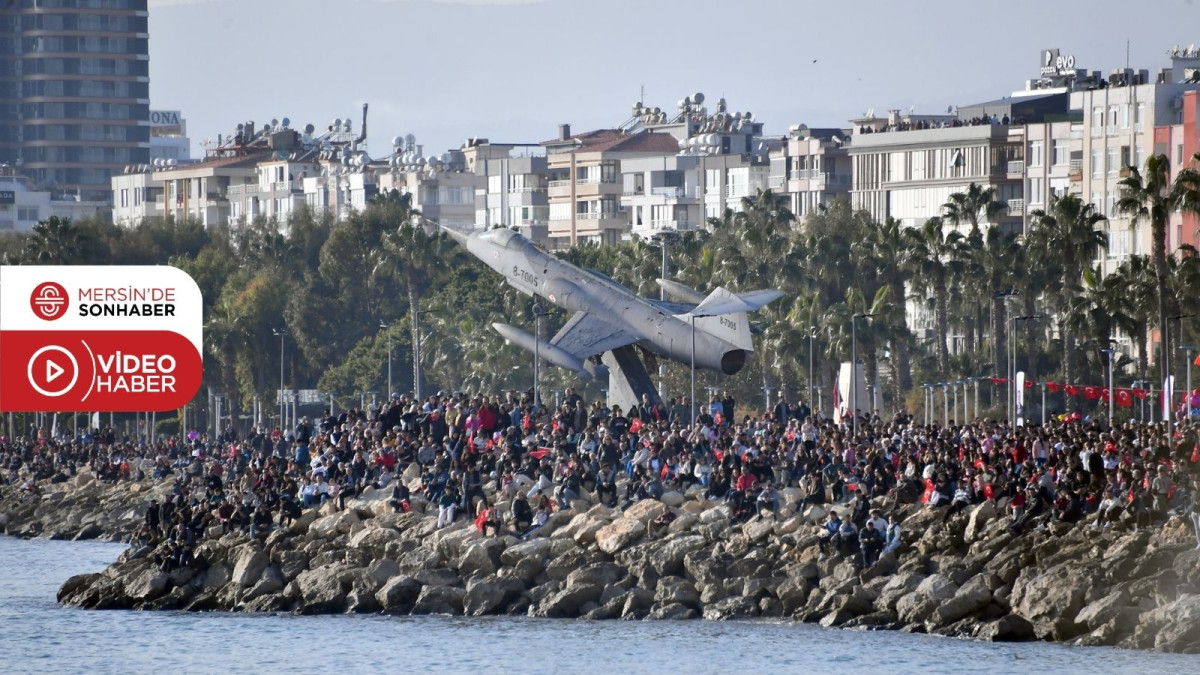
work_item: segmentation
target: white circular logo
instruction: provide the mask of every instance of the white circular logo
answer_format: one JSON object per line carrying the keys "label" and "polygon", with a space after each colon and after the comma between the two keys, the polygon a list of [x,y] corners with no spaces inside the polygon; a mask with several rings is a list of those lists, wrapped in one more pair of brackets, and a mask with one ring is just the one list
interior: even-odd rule
{"label": "white circular logo", "polygon": [[[55,345],[48,345],[37,350],[30,358],[27,365],[27,376],[29,384],[41,395],[49,397],[56,397],[64,395],[74,387],[78,379],[78,363],[72,353],[63,347]],[[68,384],[60,389],[48,388],[61,377],[66,374],[66,369],[54,360],[49,358],[44,359],[44,370],[39,374],[35,374],[35,366],[38,362],[40,357],[48,352],[57,352],[65,356],[70,363],[70,379]]]}

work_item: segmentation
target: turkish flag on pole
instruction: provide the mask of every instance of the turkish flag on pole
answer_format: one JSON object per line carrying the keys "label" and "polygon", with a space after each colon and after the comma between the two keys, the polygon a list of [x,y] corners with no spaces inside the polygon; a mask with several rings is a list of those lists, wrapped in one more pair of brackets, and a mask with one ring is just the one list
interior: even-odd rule
{"label": "turkish flag on pole", "polygon": [[1132,396],[1130,390],[1126,389],[1116,389],[1116,395],[1115,402],[1122,407],[1132,407]]}
{"label": "turkish flag on pole", "polygon": [[1079,390],[1077,386],[1069,384],[1065,386],[1065,393],[1071,396],[1076,396],[1079,394]]}
{"label": "turkish flag on pole", "polygon": [[1107,387],[1100,389],[1100,399],[1106,403],[1109,399],[1110,393]]}
{"label": "turkish flag on pole", "polygon": [[1094,400],[1100,397],[1101,394],[1099,388],[1092,386],[1085,386],[1083,390],[1085,398],[1089,400]]}
{"label": "turkish flag on pole", "polygon": [[990,379],[993,384],[998,385],[1004,384],[1009,381],[1005,378],[992,377]]}
{"label": "turkish flag on pole", "polygon": [[1060,387],[1057,383],[1053,382],[1046,382],[1045,387],[1052,393],[1057,393]]}
{"label": "turkish flag on pole", "polygon": [[1149,392],[1145,389],[1138,388],[1133,390],[1133,395],[1140,399],[1144,401],[1147,397]]}
{"label": "turkish flag on pole", "polygon": [[1027,389],[1032,389],[1036,383],[1027,379],[1024,383],[1024,387]]}

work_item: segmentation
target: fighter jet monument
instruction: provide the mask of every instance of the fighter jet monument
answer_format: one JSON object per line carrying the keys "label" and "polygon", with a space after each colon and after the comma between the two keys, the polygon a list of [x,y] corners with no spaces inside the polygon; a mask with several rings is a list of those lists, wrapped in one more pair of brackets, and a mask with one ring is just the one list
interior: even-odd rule
{"label": "fighter jet monument", "polygon": [[719,287],[706,295],[671,280],[657,280],[669,296],[682,302],[666,302],[640,297],[603,273],[578,267],[545,252],[515,230],[503,228],[468,233],[442,225],[450,237],[493,270],[503,275],[507,283],[521,292],[575,314],[548,342],[510,325],[496,322],[492,327],[507,340],[530,351],[554,365],[576,372],[583,381],[609,374],[609,401],[626,407],[639,401],[644,393],[656,402],[661,399],[635,349],[688,365],[730,375],[742,369],[752,348],[752,330],[747,315],[783,295],[779,290],[762,290],[738,294]]}

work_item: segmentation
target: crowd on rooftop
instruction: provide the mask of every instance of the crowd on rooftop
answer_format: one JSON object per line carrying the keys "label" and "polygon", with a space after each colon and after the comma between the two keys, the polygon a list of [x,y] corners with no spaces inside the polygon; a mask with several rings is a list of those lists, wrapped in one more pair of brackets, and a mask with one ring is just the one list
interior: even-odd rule
{"label": "crowd on rooftop", "polygon": [[1018,533],[1053,520],[1074,523],[1088,518],[1092,528],[1157,526],[1173,515],[1186,515],[1200,528],[1199,454],[1189,421],[1176,425],[1169,443],[1164,424],[1126,422],[1113,429],[1083,419],[1017,427],[998,421],[922,425],[910,415],[860,415],[855,434],[848,419],[838,422],[782,397],[769,413],[750,416],[728,395],[700,406],[693,425],[687,400],[622,408],[584,400],[570,389],[559,406],[534,406],[527,395],[436,394],[423,401],[395,394],[385,405],[300,421],[294,429],[173,437],[151,444],[106,429],[55,439],[43,429],[34,437],[0,439],[0,489],[37,499],[43,482],[65,482],[85,466],[102,482],[172,480],[168,499],[150,502],[136,539],[152,546],[163,569],[189,564],[198,542],[216,532],[241,531],[258,538],[325,504],[335,511],[370,488],[384,491],[391,509],[436,514],[439,528],[466,517],[487,535],[533,536],[555,511],[572,508],[578,498],[616,507],[674,492],[700,491],[704,499],[726,503],[735,523],[821,506],[829,515],[820,529],[822,553],[851,555],[865,567],[901,545],[900,507],[918,502],[943,511],[943,522],[975,504],[991,500]]}
{"label": "crowd on rooftop", "polygon": [[1024,116],[1015,116],[1011,118],[1006,114],[999,116],[993,113],[991,116],[984,114],[964,119],[942,120],[935,120],[921,119],[914,121],[902,121],[895,123],[891,123],[881,128],[865,126],[860,129],[860,133],[866,134],[916,130],[997,125],[1021,125],[1025,124]]}

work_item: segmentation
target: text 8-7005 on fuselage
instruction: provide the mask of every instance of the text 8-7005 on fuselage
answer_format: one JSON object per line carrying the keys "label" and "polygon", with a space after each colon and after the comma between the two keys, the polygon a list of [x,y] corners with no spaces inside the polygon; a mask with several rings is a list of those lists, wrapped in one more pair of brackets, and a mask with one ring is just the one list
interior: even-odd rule
{"label": "text 8-7005 on fuselage", "polygon": [[526,295],[538,297],[575,314],[549,342],[535,340],[532,335],[506,324],[493,324],[504,337],[529,350],[538,349],[542,357],[555,365],[576,371],[586,380],[593,375],[588,359],[610,350],[635,344],[657,355],[690,365],[694,346],[695,366],[727,374],[739,372],[753,347],[747,314],[783,295],[779,290],[763,290],[737,295],[720,287],[705,295],[671,281],[659,280],[668,294],[687,303],[672,303],[642,298],[612,279],[594,270],[582,269],[545,252],[514,230],[503,228],[466,233],[445,226],[441,228],[476,257],[505,278],[506,282]]}

